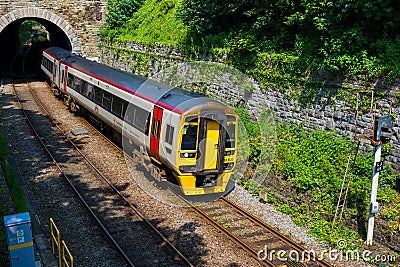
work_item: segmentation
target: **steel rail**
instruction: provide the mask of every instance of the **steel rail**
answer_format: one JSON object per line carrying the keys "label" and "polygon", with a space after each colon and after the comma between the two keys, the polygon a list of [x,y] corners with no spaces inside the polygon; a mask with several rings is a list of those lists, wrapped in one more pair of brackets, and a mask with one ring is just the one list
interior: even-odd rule
{"label": "steel rail", "polygon": [[[292,240],[285,235],[281,233],[263,221],[256,217],[252,214],[246,211],[242,208],[236,204],[230,201],[225,197],[222,197],[219,199],[233,208],[244,216],[263,227],[269,231],[274,235],[284,242],[288,245],[301,252],[306,251],[304,247],[297,243]],[[323,261],[319,260],[315,262],[324,267],[330,267],[332,266],[328,263],[322,260]]]}
{"label": "steel rail", "polygon": [[95,220],[104,233],[105,233],[112,243],[117,249],[119,253],[125,262],[131,266],[135,266],[117,242],[108,231],[104,225],[101,221],[93,211],[74,185],[68,175],[64,172],[62,168],[48,148],[35,128],[32,123],[22,105],[14,84],[12,86],[14,93],[26,120],[26,121],[30,127],[37,139],[45,150],[49,157],[51,158],[52,162],[56,167],[71,187],[85,207]]}
{"label": "steel rail", "polygon": [[[253,249],[239,238],[231,233],[220,224],[214,220],[214,219],[209,216],[202,210],[185,199],[181,197],[179,198],[188,205],[193,210],[198,214],[205,219],[213,226],[238,245],[248,253],[254,258],[258,260],[259,260],[257,251]],[[266,261],[259,261],[262,265],[270,267],[274,267],[275,265],[267,259]]]}
{"label": "steel rail", "polygon": [[[242,215],[265,229],[289,246],[299,251],[306,251],[306,249],[283,234],[279,232],[263,221],[256,217],[252,214],[246,211],[237,205],[231,202],[227,199],[225,197],[221,197],[220,200],[229,205]],[[258,260],[260,260],[258,257],[258,252],[253,249],[239,238],[230,232],[220,224],[213,219],[209,217],[206,213],[199,208],[193,205],[188,201],[182,197],[178,197],[185,203],[193,210],[204,218],[210,223],[242,248],[253,257]],[[123,154],[130,159],[131,159],[130,155],[126,153],[118,146],[108,138],[100,131],[91,124],[85,119],[81,118],[81,120],[95,131],[105,140],[112,146]],[[322,267],[331,267],[330,264],[323,260],[319,260],[314,262]],[[277,266],[270,261],[267,260],[259,262],[265,266]]]}
{"label": "steel rail", "polygon": [[[154,231],[176,254],[189,266],[193,267],[193,265],[187,257],[182,254],[158,229],[135,207],[132,204],[101,172],[84,154],[73,142],[62,130],[56,123],[54,120],[44,107],[42,102],[38,99],[40,104],[46,113],[53,123],[63,134],[74,147],[77,151],[83,158],[95,171],[123,200],[141,219],[144,223]],[[118,149],[127,156],[129,156],[120,148],[112,142],[98,130],[85,120],[81,119],[83,123],[84,122],[94,130],[98,134],[111,145],[117,149]]]}
{"label": "steel rail", "polygon": [[[135,213],[140,219],[143,222],[159,236],[170,248],[174,250],[185,263],[189,266],[193,266],[189,260],[167,239],[162,234],[150,221],[146,219],[144,215],[130,203],[128,199],[107,179],[95,165],[91,162],[60,127],[55,121],[46,109],[43,104],[33,91],[29,83],[27,83],[31,93],[37,103],[51,121],[74,148],[84,160],[88,166],[94,170],[96,174],[103,179]],[[12,87],[18,101],[30,127],[52,160],[54,164],[66,180],[93,217],[107,237],[115,247],[125,262],[131,266],[135,266],[125,251],[121,247],[104,225],[98,217],[93,211],[74,185],[69,177],[65,173],[52,154],[48,149],[45,143],[35,129],[28,116],[23,108],[17,93],[13,83]]]}

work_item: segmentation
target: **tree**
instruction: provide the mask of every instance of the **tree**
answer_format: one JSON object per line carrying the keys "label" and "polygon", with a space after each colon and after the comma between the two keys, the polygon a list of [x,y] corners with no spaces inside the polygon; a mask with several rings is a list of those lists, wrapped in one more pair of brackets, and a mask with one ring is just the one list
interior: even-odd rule
{"label": "tree", "polygon": [[107,9],[106,19],[107,25],[110,29],[117,29],[123,26],[141,6],[143,1],[141,0],[108,0]]}

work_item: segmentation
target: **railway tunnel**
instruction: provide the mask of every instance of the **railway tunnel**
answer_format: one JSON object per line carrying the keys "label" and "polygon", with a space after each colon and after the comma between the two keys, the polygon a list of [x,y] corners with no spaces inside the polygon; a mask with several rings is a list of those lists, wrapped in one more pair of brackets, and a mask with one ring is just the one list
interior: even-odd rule
{"label": "railway tunnel", "polygon": [[[57,25],[45,19],[35,17],[35,18],[26,17],[14,21],[7,25],[0,33],[0,75],[2,79],[16,78],[22,76],[37,76],[40,72],[40,54],[42,49],[52,46],[57,46],[68,50],[72,50],[72,45],[70,40],[63,30]],[[27,21],[34,21],[43,28],[46,33],[46,40],[23,43],[25,41],[20,38],[20,33],[21,25]]]}

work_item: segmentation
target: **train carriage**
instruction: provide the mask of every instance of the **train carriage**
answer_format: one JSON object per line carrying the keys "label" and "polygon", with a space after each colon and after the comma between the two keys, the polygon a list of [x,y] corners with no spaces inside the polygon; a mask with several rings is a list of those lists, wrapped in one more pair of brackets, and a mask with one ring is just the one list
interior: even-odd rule
{"label": "train carriage", "polygon": [[134,153],[145,159],[141,162],[150,161],[152,173],[157,177],[173,176],[185,195],[195,195],[225,192],[236,163],[237,145],[237,127],[238,121],[237,114],[229,107],[217,101],[196,93],[189,92],[100,64],[83,58],[61,48],[52,47],[43,51],[41,68],[46,77],[53,84],[55,93],[63,96],[72,110],[83,109],[119,133],[130,143],[134,144],[135,149]]}

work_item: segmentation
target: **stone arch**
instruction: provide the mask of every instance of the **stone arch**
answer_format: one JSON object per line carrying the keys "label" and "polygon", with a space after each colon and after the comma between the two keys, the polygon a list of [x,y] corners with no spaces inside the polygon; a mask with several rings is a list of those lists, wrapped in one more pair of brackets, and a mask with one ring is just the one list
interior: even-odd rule
{"label": "stone arch", "polygon": [[4,15],[0,18],[0,33],[10,24],[20,19],[27,18],[37,18],[45,20],[50,22],[54,24],[60,28],[66,35],[70,41],[72,48],[72,52],[77,54],[81,54],[81,47],[79,39],[77,35],[73,29],[67,21],[61,17],[56,14],[43,9],[32,7],[26,8],[20,8],[10,12]]}

